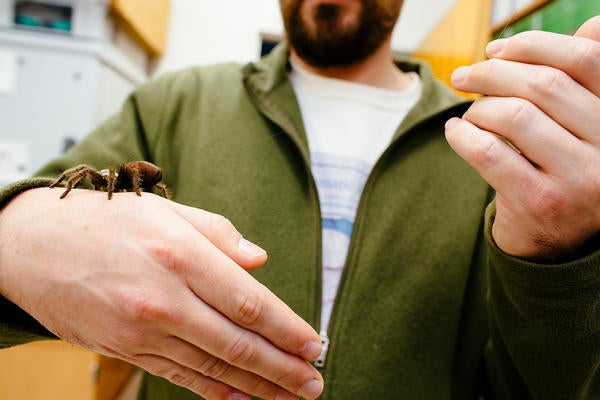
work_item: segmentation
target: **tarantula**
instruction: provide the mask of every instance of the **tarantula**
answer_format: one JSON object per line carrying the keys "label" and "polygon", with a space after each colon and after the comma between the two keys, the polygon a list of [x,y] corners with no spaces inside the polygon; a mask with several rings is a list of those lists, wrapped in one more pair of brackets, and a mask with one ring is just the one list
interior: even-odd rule
{"label": "tarantula", "polygon": [[158,188],[164,197],[169,198],[166,186],[161,183],[162,177],[162,169],[149,162],[143,161],[135,161],[122,164],[117,172],[115,168],[111,167],[98,171],[91,167],[84,164],[65,170],[56,181],[51,184],[50,187],[55,187],[61,183],[64,179],[67,179],[67,187],[64,193],[59,197],[62,199],[70,192],[73,187],[77,187],[84,178],[88,177],[95,190],[101,190],[105,189],[108,193],[108,199],[112,199],[112,194],[116,191],[126,191],[129,189],[133,190],[139,196],[141,196],[141,189],[154,187]]}

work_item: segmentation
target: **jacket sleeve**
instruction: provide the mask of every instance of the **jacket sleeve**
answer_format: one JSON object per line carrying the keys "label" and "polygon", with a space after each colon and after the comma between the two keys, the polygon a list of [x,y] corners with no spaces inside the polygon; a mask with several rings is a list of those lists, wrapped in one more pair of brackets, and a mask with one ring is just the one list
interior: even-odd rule
{"label": "jacket sleeve", "polygon": [[493,399],[600,399],[600,250],[579,259],[563,264],[547,265],[537,264],[512,257],[504,253],[494,244],[491,234],[491,227],[495,213],[494,203],[487,210],[485,232],[489,253],[489,299],[490,336],[486,351],[486,362],[489,380],[488,391]]}
{"label": "jacket sleeve", "polygon": [[[108,120],[79,143],[62,156],[52,161],[36,173],[35,177],[8,185],[0,189],[0,208],[4,206],[20,193],[31,188],[47,186],[63,171],[70,167],[85,163],[99,169],[112,165],[118,166],[125,161],[151,159],[146,133],[155,121],[142,118],[139,108],[139,101],[134,92],[125,103],[121,112]],[[52,334],[17,306],[0,295],[0,348],[20,344],[34,340],[52,337]],[[149,112],[150,118],[155,118],[160,114]]]}

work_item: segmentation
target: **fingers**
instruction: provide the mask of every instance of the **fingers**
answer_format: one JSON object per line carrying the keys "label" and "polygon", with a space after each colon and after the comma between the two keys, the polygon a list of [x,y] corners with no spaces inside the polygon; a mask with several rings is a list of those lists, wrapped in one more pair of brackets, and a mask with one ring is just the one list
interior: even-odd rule
{"label": "fingers", "polygon": [[139,366],[150,373],[154,375],[162,377],[168,380],[172,383],[186,388],[206,399],[212,400],[224,399],[249,400],[252,398],[247,394],[228,385],[203,375],[192,369],[179,364],[165,357],[149,354],[143,354],[126,361]]}
{"label": "fingers", "polygon": [[[263,399],[297,399],[297,396],[283,389],[279,386],[253,373],[237,368],[181,339],[172,336],[161,340],[156,349],[156,354],[176,364],[176,368],[164,371],[154,371],[154,373],[168,378],[173,382],[173,375],[188,377],[179,379],[188,385],[183,385],[203,396],[207,395],[207,386],[211,387],[213,391],[224,391],[229,396],[232,387],[240,391]],[[137,359],[133,362],[139,365],[150,360]]]}
{"label": "fingers", "polygon": [[[308,363],[301,358],[279,348],[261,335],[241,327],[221,312],[217,311],[189,289],[182,288],[175,292],[178,286],[173,286],[170,291],[161,296],[158,290],[150,290],[156,295],[149,297],[145,293],[133,295],[133,301],[122,302],[124,309],[136,324],[135,328],[127,329],[120,329],[115,342],[107,343],[106,348],[123,348],[118,353],[138,354],[161,354],[201,374],[252,394],[266,398],[275,398],[272,394],[282,395],[292,393],[310,399],[316,398],[322,390],[323,382],[319,373]],[[172,279],[165,279],[164,285],[171,287]],[[156,335],[153,331],[169,333],[166,339],[164,334]],[[233,267],[236,272],[246,274],[241,268]],[[272,335],[278,336],[281,332],[268,332]],[[169,299],[170,303],[165,303],[162,299]],[[295,316],[302,324],[306,323]],[[294,319],[288,319],[294,325]]]}
{"label": "fingers", "polygon": [[[530,178],[534,170],[563,176],[565,182],[575,179],[600,143],[600,86],[600,17],[590,19],[580,28],[574,37],[546,32],[534,31],[521,33],[509,38],[491,42],[486,49],[490,60],[467,67],[460,68],[453,74],[452,83],[460,91],[485,93],[488,97],[477,100],[462,118],[466,121],[459,122],[453,121],[447,135],[452,146],[482,173],[497,190],[503,175],[524,168],[518,176]],[[503,170],[494,174],[480,160],[487,159],[492,165],[500,153],[507,157]],[[519,149],[521,154],[513,151],[490,133],[502,136]],[[464,130],[464,135],[459,134],[457,126]],[[469,148],[469,139],[474,144]]]}
{"label": "fingers", "polygon": [[546,172],[556,175],[566,175],[578,173],[579,164],[572,162],[581,158],[582,152],[582,144],[571,134],[531,103],[519,98],[484,97],[477,100],[462,117],[483,130],[502,136],[518,149],[524,157]]}
{"label": "fingers", "polygon": [[[242,328],[231,320],[199,300],[192,300],[182,308],[194,312],[179,316],[187,322],[173,326],[173,333],[196,347],[201,348],[216,359],[223,360],[223,364],[213,369],[212,373],[216,372],[218,376],[212,377],[253,393],[248,386],[254,380],[253,375],[260,376],[276,385],[267,385],[263,382],[261,390],[268,390],[273,391],[278,386],[305,398],[316,398],[322,389],[322,379],[319,373],[309,364],[301,358],[279,348],[264,337],[277,335],[281,332],[269,332],[261,335]],[[224,367],[228,365],[232,366],[231,370]]]}
{"label": "fingers", "polygon": [[298,316],[282,301],[224,254],[216,249],[206,238],[199,235],[190,244],[189,254],[177,261],[184,270],[188,285],[197,297],[222,313],[237,325],[251,330],[263,336],[280,348],[290,353],[299,355],[308,360],[316,359],[320,351],[320,339],[312,327]]}
{"label": "fingers", "polygon": [[524,157],[512,148],[499,137],[492,133],[484,130],[463,119],[453,118],[446,123],[446,139],[455,152],[476,169],[482,176],[497,192],[506,193],[515,192],[515,196],[519,196],[518,191],[522,186],[530,187],[534,186],[534,182],[538,181],[538,173],[534,166]]}
{"label": "fingers", "polygon": [[595,95],[600,97],[600,35],[598,35],[600,18],[588,21],[580,30],[579,36],[571,36],[539,31],[524,32],[507,39],[501,39],[490,43],[486,49],[489,57],[493,59],[500,59],[541,66],[547,66],[562,71]]}
{"label": "fingers", "polygon": [[245,269],[254,269],[263,265],[267,259],[267,252],[255,244],[243,238],[230,221],[224,217],[210,212],[172,202],[168,202],[169,206],[179,215],[190,223],[194,228],[205,236],[222,251],[230,257]]}
{"label": "fingers", "polygon": [[[240,254],[239,245],[234,243],[241,237],[230,222],[220,216],[201,210],[169,202],[170,207],[189,221],[193,221],[192,225],[204,235],[195,235],[193,240],[186,238],[190,253],[167,262],[178,264],[178,268],[183,268],[187,275],[189,288],[200,298],[224,314],[238,325],[252,330],[264,336],[279,347],[293,354],[298,354],[309,360],[315,359],[320,351],[320,340],[317,333],[269,290],[244,271],[239,268],[230,253],[235,253],[236,258],[243,258]],[[165,253],[164,249],[149,250],[154,253]],[[263,260],[267,254],[259,252],[258,259]],[[226,251],[220,251],[222,246]]]}
{"label": "fingers", "polygon": [[[175,335],[234,367],[264,378],[299,396],[316,399],[323,387],[321,375],[306,360],[315,360],[320,353],[321,343],[318,335],[311,326],[297,315],[282,301],[245,271],[211,241],[220,235],[219,229],[211,231],[211,219],[226,226],[225,232],[234,238],[237,233],[230,224],[220,217],[188,207],[180,206],[177,212],[188,220],[193,219],[190,229],[211,233],[212,239],[204,235],[179,232],[180,238],[175,238],[178,250],[174,255],[172,242],[167,247],[160,241],[147,243],[146,251],[156,260],[182,277],[193,295],[176,309],[170,310],[176,320],[171,319],[172,330]],[[149,313],[163,315],[164,311]],[[177,317],[178,310],[186,311]],[[234,376],[243,376],[239,372]]]}
{"label": "fingers", "polygon": [[[600,125],[600,98],[579,84],[562,71],[551,67],[534,65],[504,60],[490,60],[468,67],[462,67],[456,71],[452,78],[452,83],[457,89],[469,92],[478,92],[499,97],[517,97],[528,101],[534,104],[568,131],[578,137],[591,143],[600,143],[600,136],[597,130],[589,128]],[[568,99],[578,99],[573,101]]]}
{"label": "fingers", "polygon": [[595,16],[584,23],[577,31],[574,36],[588,38],[600,42],[600,16]]}
{"label": "fingers", "polygon": [[[570,133],[585,141],[596,145],[600,144],[600,135],[595,127],[600,123],[600,42],[600,18],[593,18],[581,27],[575,37],[540,31],[525,32],[512,37],[491,42],[487,48],[488,55],[491,59],[470,67],[459,68],[453,76],[452,83],[457,89],[469,92],[477,92],[498,97],[512,97],[522,99],[537,107]],[[493,131],[505,136],[509,129],[500,132],[499,128]]]}

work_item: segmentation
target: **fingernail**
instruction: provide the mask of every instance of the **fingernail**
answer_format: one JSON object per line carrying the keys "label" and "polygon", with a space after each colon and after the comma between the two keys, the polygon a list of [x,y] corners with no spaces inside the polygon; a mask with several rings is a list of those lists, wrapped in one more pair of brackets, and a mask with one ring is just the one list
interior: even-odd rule
{"label": "fingernail", "polygon": [[461,83],[466,79],[470,72],[471,72],[472,68],[471,66],[463,66],[458,68],[453,72],[453,73],[451,77],[451,81],[453,85],[456,85]]}
{"label": "fingernail", "polygon": [[320,354],[322,349],[322,345],[321,342],[308,341],[305,345],[304,345],[300,351],[300,354],[305,360],[310,361],[314,361]]}
{"label": "fingernail", "polygon": [[244,252],[249,255],[255,257],[262,256],[266,254],[266,251],[260,247],[253,243],[243,238],[241,238],[238,243],[238,247]]}
{"label": "fingernail", "polygon": [[489,57],[491,57],[501,52],[504,48],[508,40],[509,39],[503,38],[505,39],[498,39],[491,42],[486,46],[486,52]]}
{"label": "fingernail", "polygon": [[321,393],[323,389],[323,382],[316,379],[312,379],[312,380],[303,385],[297,394],[301,397],[308,399],[316,399]]}
{"label": "fingernail", "polygon": [[451,129],[455,126],[456,126],[459,121],[459,119],[455,117],[450,119],[445,123],[445,129],[447,130]]}

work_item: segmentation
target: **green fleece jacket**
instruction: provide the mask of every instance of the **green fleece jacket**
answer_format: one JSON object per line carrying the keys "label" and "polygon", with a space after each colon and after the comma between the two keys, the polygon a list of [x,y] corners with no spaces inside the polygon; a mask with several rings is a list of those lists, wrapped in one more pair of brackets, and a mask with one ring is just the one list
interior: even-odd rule
{"label": "green fleece jacket", "polygon": [[[492,193],[476,172],[451,151],[444,138],[444,123],[449,117],[462,114],[469,105],[435,80],[424,64],[398,60],[399,68],[419,72],[423,83],[423,95],[396,132],[395,137],[370,174],[359,205],[347,260],[328,332],[330,340],[328,356],[321,371],[326,381],[322,399],[489,399],[600,399],[600,252],[560,265],[539,265],[509,257],[495,246],[488,231],[494,216],[493,204],[484,215]],[[309,152],[300,111],[288,78],[288,50],[281,45],[263,60],[243,67],[233,64],[195,68],[167,74],[141,87],[131,95],[120,114],[109,120],[74,148],[40,172],[40,176],[55,177],[64,169],[85,162],[99,169],[137,159],[150,160],[164,169],[164,182],[173,190],[175,201],[226,215],[243,234],[269,251],[268,264],[252,273],[319,331],[321,276],[321,224],[318,197],[310,169]],[[13,304],[2,299],[0,323],[0,345],[8,346],[48,336],[48,332]],[[148,374],[141,387],[140,400],[196,399],[192,393]],[[48,179],[38,178],[8,186],[0,193],[2,205],[24,189],[48,184]]]}

